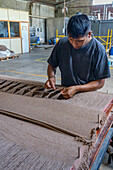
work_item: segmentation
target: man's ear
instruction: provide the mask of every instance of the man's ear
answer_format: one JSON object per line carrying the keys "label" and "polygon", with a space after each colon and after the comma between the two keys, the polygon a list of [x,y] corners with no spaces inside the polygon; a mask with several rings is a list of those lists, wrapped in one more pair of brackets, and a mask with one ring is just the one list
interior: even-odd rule
{"label": "man's ear", "polygon": [[92,31],[89,31],[88,36],[88,38],[90,38],[92,34]]}

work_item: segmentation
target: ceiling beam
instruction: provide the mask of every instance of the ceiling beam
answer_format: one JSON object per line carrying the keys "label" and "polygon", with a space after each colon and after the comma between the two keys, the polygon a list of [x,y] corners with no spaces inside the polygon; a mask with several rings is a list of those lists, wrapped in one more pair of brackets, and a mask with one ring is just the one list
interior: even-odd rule
{"label": "ceiling beam", "polygon": [[30,2],[33,3],[40,3],[46,5],[55,7],[56,6],[55,1],[50,1],[52,2],[41,0],[34,0]]}
{"label": "ceiling beam", "polygon": [[[53,6],[54,7],[64,4],[64,0],[60,1],[62,2],[57,2],[54,0],[46,0],[48,1],[42,0],[31,0],[31,3],[40,3],[46,5]],[[71,1],[69,0],[65,0],[65,3],[69,3]]]}
{"label": "ceiling beam", "polygon": [[[59,6],[64,4],[64,0],[63,1],[56,4],[56,7],[60,7]],[[66,4],[70,3],[74,1],[75,3],[75,0],[65,0],[65,4]]]}

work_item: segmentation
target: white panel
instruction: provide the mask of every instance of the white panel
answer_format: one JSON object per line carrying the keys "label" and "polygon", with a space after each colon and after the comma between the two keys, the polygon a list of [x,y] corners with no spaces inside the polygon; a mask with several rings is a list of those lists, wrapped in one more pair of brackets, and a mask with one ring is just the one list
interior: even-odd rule
{"label": "white panel", "polygon": [[9,20],[15,21],[19,21],[20,19],[19,15],[20,17],[19,12],[19,11],[11,9],[8,9]]}
{"label": "white panel", "polygon": [[29,19],[29,15],[28,12],[22,11],[20,11],[20,21],[27,21],[28,23]]}
{"label": "white panel", "polygon": [[7,9],[0,8],[0,20],[8,20],[8,13]]}
{"label": "white panel", "polygon": [[36,29],[36,35],[40,38],[40,42],[43,43],[44,43],[45,39],[45,20],[44,19],[32,18],[32,27],[33,25]]}
{"label": "white panel", "polygon": [[23,53],[25,53],[29,52],[29,38],[28,31],[29,27],[28,29],[28,23],[23,23],[22,21],[21,26],[21,31],[22,41],[22,45]]}
{"label": "white panel", "polygon": [[0,39],[0,45],[5,45],[9,50],[10,48],[10,39]]}
{"label": "white panel", "polygon": [[21,38],[16,38],[18,39],[11,39],[11,50],[15,52],[17,55],[17,53],[21,53]]}

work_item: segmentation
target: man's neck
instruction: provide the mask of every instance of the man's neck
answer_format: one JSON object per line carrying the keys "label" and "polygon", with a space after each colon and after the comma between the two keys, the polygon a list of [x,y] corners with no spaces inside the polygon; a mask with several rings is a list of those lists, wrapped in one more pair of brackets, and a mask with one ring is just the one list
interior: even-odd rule
{"label": "man's neck", "polygon": [[92,37],[88,38],[87,39],[83,45],[81,46],[85,46],[86,45],[91,41]]}

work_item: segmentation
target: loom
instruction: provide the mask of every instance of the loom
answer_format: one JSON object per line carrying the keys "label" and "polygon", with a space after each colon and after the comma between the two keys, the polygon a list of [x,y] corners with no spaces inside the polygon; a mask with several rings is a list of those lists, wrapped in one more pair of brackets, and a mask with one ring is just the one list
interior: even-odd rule
{"label": "loom", "polygon": [[[113,94],[110,94],[96,91],[90,92],[79,93],[69,100],[65,100],[61,94],[59,90],[62,86],[58,86],[56,91],[44,89],[44,84],[39,82],[17,79],[10,77],[0,76],[0,145],[0,168],[15,169],[42,169],[46,170],[69,169],[73,170],[82,169],[90,169],[92,170],[98,168],[102,160],[103,155],[106,151],[109,141],[112,135],[112,128],[111,128],[113,120]],[[103,144],[106,139],[107,141],[106,147],[103,149],[101,149]]]}

